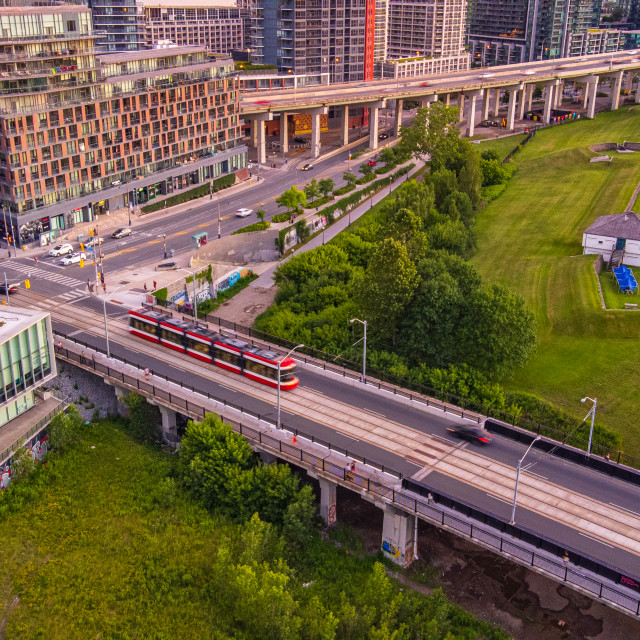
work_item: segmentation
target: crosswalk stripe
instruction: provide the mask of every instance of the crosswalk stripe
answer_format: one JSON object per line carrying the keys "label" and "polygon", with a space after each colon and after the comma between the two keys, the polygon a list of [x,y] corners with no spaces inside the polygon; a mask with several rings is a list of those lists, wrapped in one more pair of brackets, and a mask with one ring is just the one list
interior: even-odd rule
{"label": "crosswalk stripe", "polygon": [[33,267],[16,262],[7,260],[0,261],[0,267],[11,269],[31,276],[32,277],[44,279],[71,287],[83,286],[83,282],[74,278],[57,273],[53,273],[37,267]]}

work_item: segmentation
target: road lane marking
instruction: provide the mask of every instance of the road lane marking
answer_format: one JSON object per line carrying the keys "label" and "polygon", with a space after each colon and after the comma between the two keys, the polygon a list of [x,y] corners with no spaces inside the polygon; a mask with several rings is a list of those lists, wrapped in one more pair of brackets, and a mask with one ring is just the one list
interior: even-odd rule
{"label": "road lane marking", "polygon": [[618,508],[628,512],[637,516],[640,516],[640,513],[636,512],[621,506],[614,503],[609,503],[610,505]]}
{"label": "road lane marking", "polygon": [[342,434],[343,436],[344,437],[355,441],[359,441],[359,439],[346,434]]}
{"label": "road lane marking", "polygon": [[529,474],[545,480],[548,480],[548,477],[543,476],[539,474],[535,473],[525,469],[525,471]]}
{"label": "road lane marking", "polygon": [[366,410],[368,414],[369,413],[380,417],[387,419],[387,416],[383,414],[374,411],[368,410]]}
{"label": "road lane marking", "polygon": [[158,244],[162,242],[162,240],[151,240],[153,241],[149,241],[145,244]]}
{"label": "road lane marking", "polygon": [[578,534],[591,540],[599,543],[610,548],[614,548],[613,545],[608,544],[604,542],[603,541],[593,537],[585,534],[581,532],[578,532]]}
{"label": "road lane marking", "polygon": [[487,495],[489,497],[502,502],[509,505],[512,505],[512,501],[509,501],[493,495],[488,493],[485,493],[485,495]]}
{"label": "road lane marking", "polygon": [[184,231],[177,232],[173,235],[177,236],[181,235],[185,235],[185,234],[189,233],[189,230],[186,230]]}

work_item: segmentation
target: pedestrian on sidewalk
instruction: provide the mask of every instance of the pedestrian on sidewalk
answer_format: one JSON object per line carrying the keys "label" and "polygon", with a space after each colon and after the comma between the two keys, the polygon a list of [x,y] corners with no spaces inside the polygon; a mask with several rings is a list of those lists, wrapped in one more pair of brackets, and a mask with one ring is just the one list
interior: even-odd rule
{"label": "pedestrian on sidewalk", "polygon": [[34,256],[34,261],[37,265],[38,262],[38,260],[37,256]]}
{"label": "pedestrian on sidewalk", "polygon": [[147,380],[149,379],[150,371],[148,367],[144,369],[144,370],[145,379]]}
{"label": "pedestrian on sidewalk", "polygon": [[84,349],[81,353],[80,359],[80,363],[83,364],[84,364],[85,360],[85,353]]}
{"label": "pedestrian on sidewalk", "polygon": [[154,279],[153,281],[153,290],[155,291],[157,288],[157,283]]}
{"label": "pedestrian on sidewalk", "polygon": [[144,292],[147,293],[148,289],[146,283],[144,283]]}
{"label": "pedestrian on sidewalk", "polygon": [[103,282],[102,285],[103,283],[103,289],[105,295],[107,292],[107,288],[106,283]]}
{"label": "pedestrian on sidewalk", "polygon": [[90,281],[91,280],[87,279],[87,287],[89,292],[91,292],[91,286]]}

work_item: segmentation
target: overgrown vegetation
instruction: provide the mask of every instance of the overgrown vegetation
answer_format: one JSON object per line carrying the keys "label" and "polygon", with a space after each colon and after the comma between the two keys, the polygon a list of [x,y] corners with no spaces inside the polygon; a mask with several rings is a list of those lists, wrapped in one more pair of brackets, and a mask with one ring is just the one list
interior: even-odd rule
{"label": "overgrown vegetation", "polygon": [[110,421],[83,427],[77,440],[63,453],[49,453],[47,466],[40,464],[0,495],[0,558],[4,580],[0,581],[0,618],[7,638],[43,638],[71,640],[100,637],[119,638],[149,638],[323,640],[354,638],[409,640],[420,638],[439,640],[506,640],[507,635],[450,604],[438,589],[428,598],[398,585],[375,558],[360,558],[321,540],[315,527],[312,491],[282,465],[262,466],[242,439],[211,415],[200,425],[189,425],[179,459],[152,446],[139,444]]}
{"label": "overgrown vegetation", "polygon": [[210,298],[198,304],[198,318],[204,318],[207,314],[212,312],[245,288],[254,280],[258,278],[257,274],[251,272],[246,276],[241,278],[229,288],[223,291],[219,291],[216,298]]}
{"label": "overgrown vegetation", "polygon": [[206,182],[191,190],[181,192],[162,200],[158,200],[142,207],[142,213],[150,213],[161,209],[179,204],[208,195],[211,191],[216,192],[234,185],[236,178],[235,174],[229,174],[216,179],[211,182],[212,186],[210,188],[210,183]]}
{"label": "overgrown vegetation", "polygon": [[236,235],[249,232],[260,231],[268,229],[271,225],[270,221],[260,221],[244,227],[243,227],[232,232],[231,235]]}

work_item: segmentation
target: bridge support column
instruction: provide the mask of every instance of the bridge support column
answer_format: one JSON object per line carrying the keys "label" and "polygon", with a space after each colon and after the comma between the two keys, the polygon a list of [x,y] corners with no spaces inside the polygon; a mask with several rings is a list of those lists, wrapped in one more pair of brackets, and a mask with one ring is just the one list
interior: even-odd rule
{"label": "bridge support column", "polygon": [[382,550],[391,561],[403,567],[409,566],[414,560],[415,517],[399,511],[390,505],[385,505],[384,510],[383,530],[382,539]]}
{"label": "bridge support column", "polygon": [[587,84],[587,88],[585,92],[585,98],[588,93],[589,95],[587,110],[587,117],[592,120],[595,116],[596,99],[596,95],[598,90],[598,81],[597,77],[594,81]]}
{"label": "bridge support column", "polygon": [[458,94],[458,107],[460,112],[459,116],[461,123],[464,119],[465,99],[465,96],[462,92]]}
{"label": "bridge support column", "polygon": [[266,164],[266,141],[265,122],[261,121],[256,121],[256,125],[258,133],[257,142],[258,147],[257,160],[259,164]]}
{"label": "bridge support column", "polygon": [[483,93],[483,90],[480,90],[466,95],[469,99],[469,104],[467,126],[466,135],[471,138],[474,134],[474,132],[476,113],[476,103],[478,98],[482,97]]}
{"label": "bridge support column", "polygon": [[485,89],[483,94],[482,113],[481,119],[486,121],[489,117],[490,104],[491,94],[491,89]]}
{"label": "bridge support column", "polygon": [[164,441],[172,444],[177,443],[179,440],[177,433],[177,420],[175,411],[161,405],[158,405],[161,415],[161,436]]}
{"label": "bridge support column", "polygon": [[640,103],[640,80],[639,80],[636,86],[635,102],[636,104]]}
{"label": "bridge support column", "polygon": [[376,107],[370,107],[369,120],[369,148],[372,150],[376,150],[378,147],[379,113],[379,109]]}
{"label": "bridge support column", "polygon": [[337,500],[336,496],[337,488],[337,484],[321,478],[319,478],[320,489],[321,491],[320,510],[320,514],[322,518],[329,527],[336,523],[336,512]]}
{"label": "bridge support column", "polygon": [[633,86],[634,70],[629,70],[626,72],[625,79],[625,90],[629,92],[629,94],[632,90]]}
{"label": "bridge support column", "polygon": [[129,409],[128,405],[124,402],[125,398],[129,395],[129,391],[121,387],[114,385],[114,388],[116,396],[118,412],[120,416],[125,417],[129,417]]}
{"label": "bridge support column", "polygon": [[543,124],[548,124],[550,121],[550,116],[553,105],[554,96],[555,80],[546,86],[546,93],[544,106],[543,117]]}
{"label": "bridge support column", "polygon": [[500,99],[501,94],[501,90],[500,88],[496,88],[495,90],[494,88],[494,100],[492,114],[490,114],[494,117],[498,117],[499,115]]}
{"label": "bridge support column", "polygon": [[509,88],[509,98],[507,118],[507,129],[511,131],[515,130],[515,120],[517,99],[519,95],[523,89],[522,85],[518,85]]}
{"label": "bridge support column", "polygon": [[251,123],[252,141],[253,145],[257,147],[257,160],[260,165],[266,163],[266,141],[265,122],[273,119],[273,115],[270,111],[269,113],[253,114],[244,115],[244,120],[249,120]]}
{"label": "bridge support column", "polygon": [[349,105],[343,105],[341,112],[341,123],[342,145],[345,146],[349,143]]}
{"label": "bridge support column", "polygon": [[525,85],[518,93],[518,100],[517,117],[520,121],[524,119],[525,106],[526,102],[526,97],[529,85]]}
{"label": "bridge support column", "polygon": [[395,117],[393,131],[393,135],[396,137],[400,136],[400,134],[402,123],[403,103],[405,102],[401,99],[396,99],[395,110]]}
{"label": "bridge support column", "polygon": [[288,151],[289,138],[288,137],[288,113],[284,112],[280,114],[280,141],[281,149],[283,153],[287,153]]}
{"label": "bridge support column", "polygon": [[622,83],[622,76],[624,72],[620,71],[615,74],[611,76],[611,97],[610,110],[617,110],[619,105],[620,94]]}
{"label": "bridge support column", "polygon": [[264,465],[271,465],[277,463],[277,457],[273,454],[268,452],[262,451],[258,451],[259,457],[260,455],[261,460]]}
{"label": "bridge support column", "polygon": [[564,82],[565,81],[561,80],[555,89],[555,108],[559,108],[562,106],[562,102],[564,87]]}
{"label": "bridge support column", "polygon": [[444,95],[444,103],[446,106],[450,106],[450,93],[449,95],[448,93]]}
{"label": "bridge support column", "polygon": [[527,96],[526,100],[527,102],[527,111],[531,111],[532,107],[533,94],[535,90],[535,85],[531,84],[526,86]]}
{"label": "bridge support column", "polygon": [[252,120],[250,125],[251,135],[251,146],[256,149],[258,145],[258,120]]}
{"label": "bridge support column", "polygon": [[320,153],[320,113],[311,113],[312,123],[311,142],[311,146],[312,156],[314,159],[319,157]]}

